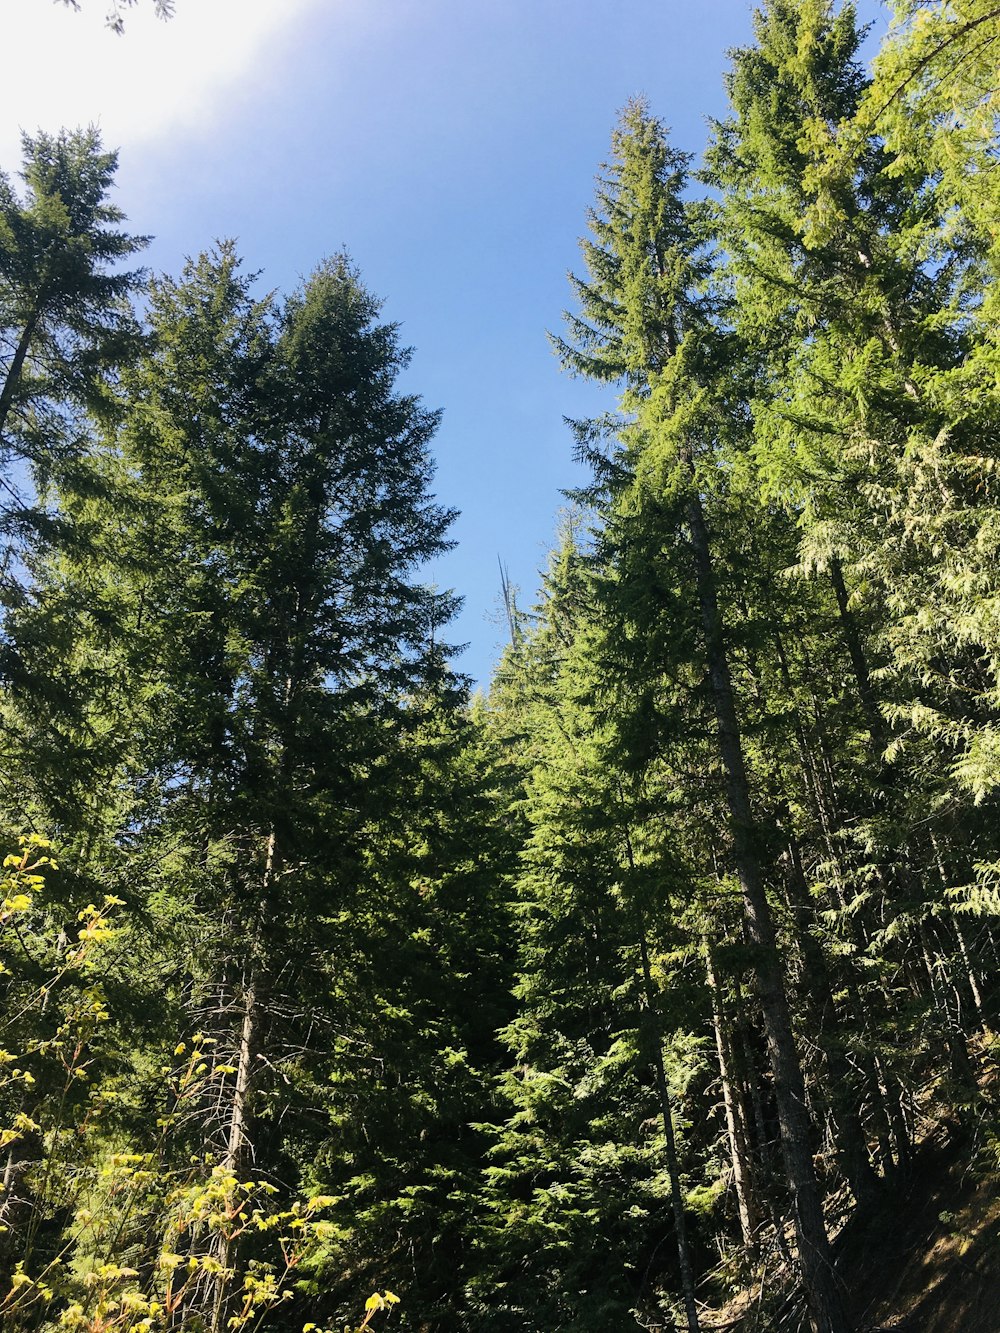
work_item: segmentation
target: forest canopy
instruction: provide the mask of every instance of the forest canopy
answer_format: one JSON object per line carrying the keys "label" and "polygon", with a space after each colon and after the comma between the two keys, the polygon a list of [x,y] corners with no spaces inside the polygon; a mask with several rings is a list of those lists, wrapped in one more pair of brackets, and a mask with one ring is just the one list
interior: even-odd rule
{"label": "forest canopy", "polygon": [[93,130],[24,135],[20,174],[0,175],[0,827],[4,859],[0,892],[0,1319],[14,1333],[401,1328],[495,1333],[732,1328],[851,1333],[865,1318],[845,1267],[849,1237],[910,1186],[930,1144],[947,1135],[969,1171],[997,1171],[996,1036],[1000,921],[1000,381],[997,13],[983,0],[896,0],[894,23],[868,64],[855,9],[818,0],[765,0],[749,44],[730,53],[727,116],[713,123],[703,159],[672,141],[652,95],[623,108],[599,173],[556,353],[569,373],[606,385],[607,410],[570,428],[588,478],[574,490],[534,608],[506,589],[509,641],[487,692],[471,694],[448,638],[457,599],[428,581],[427,563],[449,546],[454,511],[432,493],[436,411],[401,384],[412,356],[346,252],[324,258],[294,292],[266,294],[232,241],[217,242],[170,277],[134,267],[146,244],[110,199],[118,161]]}

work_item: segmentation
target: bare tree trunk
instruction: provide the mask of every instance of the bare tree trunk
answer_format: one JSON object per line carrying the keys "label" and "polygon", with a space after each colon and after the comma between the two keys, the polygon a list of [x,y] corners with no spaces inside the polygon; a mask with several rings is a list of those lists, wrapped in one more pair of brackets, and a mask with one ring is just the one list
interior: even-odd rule
{"label": "bare tree trunk", "polygon": [[[667,1166],[670,1183],[671,1202],[675,1225],[682,1290],[688,1333],[700,1333],[700,1326],[696,1307],[693,1268],[680,1183],[680,1175],[672,1107],[663,1059],[662,1040],[657,1023],[652,1033],[651,1050],[664,1131]],[[653,991],[644,929],[640,934],[641,957],[648,1012],[655,1020],[655,1012],[651,1006]]]}
{"label": "bare tree trunk", "polygon": [[[242,993],[241,1016],[236,1049],[236,1071],[226,1133],[226,1144],[221,1163],[225,1171],[239,1179],[246,1169],[252,1149],[249,1107],[253,1076],[258,1054],[260,1021],[261,985],[258,951],[259,926],[255,925],[246,958],[241,986]],[[223,1230],[219,1232],[213,1253],[221,1267],[214,1284],[210,1333],[222,1333],[226,1325],[232,1270],[236,1261],[235,1246]],[[262,902],[269,900],[277,866],[277,839],[273,826],[267,837]]]}
{"label": "bare tree trunk", "polygon": [[872,739],[880,748],[884,748],[886,733],[885,722],[879,709],[872,685],[866,657],[857,624],[849,606],[849,599],[839,558],[835,555],[830,563],[829,573],[835,596],[842,630],[852,665],[859,696]]}
{"label": "bare tree trunk", "polygon": [[0,1271],[11,1271],[18,1260],[27,1260],[27,1250],[31,1248],[32,1223],[35,1215],[35,1200],[30,1186],[25,1180],[28,1171],[39,1163],[42,1153],[42,1143],[37,1133],[30,1131],[24,1133],[9,1146],[3,1174],[2,1191],[0,1195]]}
{"label": "bare tree trunk", "polygon": [[40,311],[36,309],[31,314],[22,331],[6,374],[0,394],[0,441],[3,436],[17,387],[20,381],[33,337],[40,318]]}
{"label": "bare tree trunk", "polygon": [[986,1019],[981,987],[973,963],[966,935],[960,918],[954,917],[954,927],[974,1006],[980,1025],[985,1025]]}
{"label": "bare tree trunk", "polygon": [[710,681],[715,709],[719,749],[724,773],[734,859],[741,888],[749,937],[755,952],[754,972],[772,1070],[786,1177],[791,1191],[799,1268],[814,1333],[846,1333],[849,1327],[832,1261],[819,1188],[814,1169],[811,1148],[812,1129],[806,1107],[805,1085],[792,1031],[781,961],[755,843],[755,826],[717,594],[710,539],[700,499],[692,480],[688,517]]}
{"label": "bare tree trunk", "polygon": [[243,1014],[237,1048],[237,1069],[228,1134],[227,1148],[223,1160],[223,1165],[227,1171],[238,1173],[244,1163],[250,1144],[248,1129],[247,1105],[256,1030],[256,987],[252,972],[243,987]]}
{"label": "bare tree trunk", "polygon": [[904,1173],[909,1165],[912,1154],[912,1144],[903,1109],[902,1089],[894,1073],[882,1059],[875,1057],[875,1064],[884,1089],[884,1102],[894,1143],[897,1169]]}
{"label": "bare tree trunk", "polygon": [[[240,1180],[251,1145],[248,1120],[248,1104],[256,1042],[257,1012],[255,975],[251,970],[244,981],[242,991],[242,1016],[237,1043],[236,1072],[227,1130],[226,1145],[221,1164],[227,1174]],[[214,1257],[222,1268],[215,1278],[212,1298],[211,1333],[220,1333],[225,1328],[231,1282],[231,1272],[235,1259],[234,1245],[224,1230],[220,1230],[214,1243]]]}
{"label": "bare tree trunk", "polygon": [[[680,1179],[672,1106],[666,1076],[656,994],[652,979],[644,917],[640,905],[632,904],[639,946],[643,982],[639,1008],[639,1027],[640,1043],[648,1045],[659,1097],[665,1144],[672,1210],[674,1218],[682,1289],[688,1333],[701,1333],[696,1305],[694,1279]],[[635,865],[630,833],[626,824],[625,839],[629,867],[634,873]]]}
{"label": "bare tree trunk", "polygon": [[858,1205],[870,1203],[876,1193],[876,1179],[868,1154],[862,1119],[862,1108],[851,1069],[839,1043],[836,1030],[839,1026],[833,989],[826,957],[820,944],[811,932],[812,910],[798,846],[793,836],[789,841],[789,901],[799,936],[807,979],[805,987],[816,1025],[818,1041],[825,1056],[833,1115],[837,1130],[835,1145],[838,1160]]}
{"label": "bare tree trunk", "polygon": [[[985,1012],[981,988],[974,968],[970,950],[960,916],[953,913],[950,918],[954,929],[974,1008],[980,1025],[985,1024]],[[951,886],[949,880],[940,846],[932,830],[929,838],[943,891],[946,897]]]}
{"label": "bare tree trunk", "polygon": [[718,982],[711,945],[706,940],[705,947],[707,977],[712,1004],[714,1028],[727,1131],[741,1233],[745,1247],[752,1256],[756,1252],[760,1218],[756,1203],[750,1152],[745,1125],[736,1100],[732,1064],[732,1046],[723,999]]}

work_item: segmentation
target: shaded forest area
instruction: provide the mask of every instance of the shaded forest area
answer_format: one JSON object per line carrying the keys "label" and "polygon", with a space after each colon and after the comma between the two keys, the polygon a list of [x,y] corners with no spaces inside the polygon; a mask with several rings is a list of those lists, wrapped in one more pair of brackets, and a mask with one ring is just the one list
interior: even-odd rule
{"label": "shaded forest area", "polygon": [[729,106],[697,171],[645,101],[624,108],[601,172],[558,354],[570,373],[608,383],[607,414],[572,426],[591,480],[574,494],[535,609],[508,602],[511,641],[483,698],[450,665],[451,598],[422,579],[454,516],[431,493],[434,413],[396,384],[410,356],[346,255],[329,259],[291,296],[263,296],[228,243],[153,281],[131,266],[144,246],[109,200],[117,163],[92,131],[26,137],[21,179],[0,178],[0,482],[2,941],[0,1316],[11,1333],[376,1329],[607,1333],[617,1330],[979,1330],[996,1226],[1000,823],[1000,179],[998,161],[1000,10],[983,0],[896,0],[894,23],[869,67],[853,8],[818,0],[768,0],[756,15],[754,44],[730,54]]}

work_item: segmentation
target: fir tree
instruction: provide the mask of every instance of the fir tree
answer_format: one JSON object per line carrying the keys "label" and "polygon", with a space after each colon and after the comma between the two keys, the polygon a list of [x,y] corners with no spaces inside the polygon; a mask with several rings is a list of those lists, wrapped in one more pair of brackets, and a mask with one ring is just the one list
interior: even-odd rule
{"label": "fir tree", "polygon": [[146,238],[128,235],[117,227],[125,215],[108,201],[117,165],[117,154],[103,151],[98,133],[92,130],[22,137],[24,196],[20,198],[8,178],[0,173],[0,455],[7,474],[2,511],[6,534],[5,579],[16,578],[13,551],[20,538],[36,536],[41,518],[34,496],[56,477],[65,485],[86,446],[86,432],[79,413],[104,409],[116,370],[135,354],[137,325],[127,297],[137,288],[139,273],[121,271],[119,265],[146,245]]}
{"label": "fir tree", "polygon": [[716,294],[707,285],[706,236],[696,207],[682,202],[683,160],[666,148],[662,129],[641,104],[628,108],[613,142],[616,158],[598,198],[605,208],[591,225],[597,241],[585,247],[590,279],[577,283],[585,318],[570,325],[579,335],[565,357],[573,369],[585,371],[592,356],[596,376],[608,378],[607,347],[616,354],[617,377],[626,379],[624,406],[634,418],[622,433],[621,466],[612,485],[602,540],[606,558],[622,585],[608,607],[621,608],[623,628],[642,638],[647,630],[632,601],[630,570],[640,570],[641,588],[663,568],[693,647],[691,665],[706,672],[732,841],[727,849],[740,883],[777,1103],[785,1171],[792,1197],[800,1267],[814,1327],[824,1333],[847,1327],[829,1257],[821,1196],[813,1169],[804,1082],[793,1035],[781,961],[760,855],[761,838],[752,800],[730,660],[731,644],[727,614],[720,595],[720,546],[734,501],[729,474],[735,463],[719,464],[744,430],[744,416],[731,397],[735,381],[725,371],[737,353],[719,317]]}

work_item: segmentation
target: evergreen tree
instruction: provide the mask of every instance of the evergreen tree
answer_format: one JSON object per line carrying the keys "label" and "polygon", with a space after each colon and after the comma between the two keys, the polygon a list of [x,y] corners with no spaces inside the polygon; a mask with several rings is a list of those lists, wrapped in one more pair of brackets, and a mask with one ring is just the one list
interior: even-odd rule
{"label": "evergreen tree", "polygon": [[509,650],[490,695],[493,726],[513,744],[525,774],[523,808],[527,831],[517,898],[519,953],[518,1014],[502,1034],[513,1062],[502,1083],[511,1114],[495,1131],[486,1197],[491,1216],[482,1239],[491,1270],[478,1278],[479,1318],[492,1328],[520,1328],[541,1317],[554,1326],[599,1329],[635,1316],[658,1321],[677,1303],[689,1330],[698,1328],[686,1176],[680,1165],[678,1097],[704,1068],[697,1039],[684,1026],[693,1016],[682,1003],[665,1013],[655,970],[663,953],[684,941],[672,918],[680,894],[667,852],[640,822],[644,818],[617,765],[607,726],[594,705],[592,644],[597,608],[586,560],[569,532],[552,559],[537,620]]}
{"label": "evergreen tree", "polygon": [[[758,46],[735,53],[730,88],[735,115],[717,128],[710,176],[723,191],[722,224],[737,286],[740,325],[768,366],[754,397],[755,458],[765,494],[783,503],[800,524],[800,572],[828,580],[837,608],[836,630],[849,660],[858,717],[875,747],[869,755],[856,743],[838,751],[839,797],[824,796],[828,828],[839,829],[838,871],[853,880],[856,909],[851,929],[873,961],[905,946],[930,960],[917,992],[955,1071],[966,1062],[933,972],[954,969],[961,927],[945,921],[931,827],[945,800],[941,779],[899,732],[905,727],[949,733],[949,711],[916,643],[929,601],[946,604],[946,593],[930,594],[949,518],[934,495],[933,538],[917,516],[931,476],[940,478],[945,425],[928,386],[953,378],[970,353],[969,296],[980,267],[968,227],[947,212],[927,154],[889,156],[875,125],[885,89],[872,86],[857,60],[861,37],[850,5],[836,14],[828,4],[773,3],[757,14]],[[921,1078],[916,1065],[906,1075],[913,1085]],[[957,524],[948,539],[961,547]],[[920,1040],[908,1050],[919,1063]],[[878,1078],[867,1078],[876,1101]]]}
{"label": "evergreen tree", "polygon": [[348,1315],[375,1288],[387,1285],[401,1293],[406,1319],[416,1325],[446,1321],[473,1328],[463,1286],[478,1271],[477,1220],[481,1212],[481,1173],[487,1144],[483,1124],[495,1115],[494,1079],[503,1056],[495,1033],[510,1017],[511,924],[508,903],[516,846],[507,812],[509,780],[484,734],[481,716],[466,710],[462,692],[445,676],[406,704],[395,746],[366,777],[361,855],[353,883],[329,911],[329,956],[314,979],[327,989],[325,1034],[296,1077],[309,1083],[310,1117],[298,1120],[286,1149],[311,1187],[338,1199],[327,1215],[336,1228],[309,1274],[316,1290]]}
{"label": "evergreen tree", "polygon": [[[333,966],[341,926],[358,875],[371,885],[370,812],[402,804],[392,757],[409,727],[404,695],[441,670],[428,646],[451,601],[415,581],[414,570],[442,544],[450,514],[429,499],[427,445],[437,417],[393,387],[407,356],[345,259],[332,260],[285,306],[254,300],[231,246],[191,264],[180,282],[160,281],[150,292],[150,351],[123,382],[124,403],[113,456],[122,460],[131,504],[125,514],[96,494],[80,510],[95,538],[82,562],[49,560],[44,572],[46,594],[14,627],[19,661],[28,662],[58,627],[73,667],[49,750],[71,756],[80,796],[49,805],[74,832],[96,806],[124,821],[108,833],[129,839],[133,867],[168,853],[164,875],[140,877],[128,897],[157,923],[193,920],[197,932],[192,954],[171,979],[174,1015],[211,1042],[212,1092],[170,1147],[176,1163],[193,1141],[228,1181],[284,1171],[284,1126],[295,1082],[288,1071],[319,1057],[312,1043],[346,995],[310,984]],[[223,1230],[209,1242],[213,1264],[185,1298],[214,1327],[228,1319],[232,1284],[226,1274],[251,1260]],[[95,701],[91,685],[102,670],[118,676],[125,716],[108,718],[112,695]],[[30,719],[34,673],[25,670],[12,704]],[[102,611],[80,598],[106,576],[116,589]],[[108,804],[107,784],[131,791],[125,804]],[[125,562],[103,574],[93,552]],[[119,721],[129,738],[124,747],[107,742]]]}
{"label": "evergreen tree", "polygon": [[117,165],[117,154],[102,151],[99,134],[93,130],[22,136],[24,196],[20,199],[7,176],[0,175],[0,458],[6,473],[2,511],[6,545],[4,579],[16,579],[13,553],[20,539],[36,536],[41,516],[33,495],[58,477],[64,484],[77,465],[87,438],[80,411],[98,412],[105,408],[115,372],[136,350],[137,325],[127,297],[136,289],[140,274],[120,270],[120,264],[146,245],[146,238],[128,235],[117,227],[125,215],[108,201]]}
{"label": "evergreen tree", "polygon": [[637,615],[630,573],[638,570],[640,595],[648,592],[651,578],[667,582],[679,611],[680,636],[694,648],[687,668],[705,672],[729,819],[730,855],[740,885],[779,1118],[785,1172],[792,1197],[799,1263],[816,1333],[846,1328],[829,1254],[821,1197],[814,1172],[805,1088],[792,1028],[781,959],[760,855],[761,835],[753,805],[731,665],[731,633],[719,585],[730,515],[740,498],[731,481],[746,420],[733,396],[738,380],[726,371],[738,353],[720,320],[717,295],[709,285],[701,210],[682,201],[684,159],[667,148],[661,127],[640,104],[627,108],[613,142],[615,160],[598,196],[603,209],[591,222],[595,240],[584,247],[590,278],[576,283],[585,317],[571,321],[576,344],[563,349],[571,368],[626,381],[625,410],[631,412],[610,490],[602,539],[606,558],[622,586],[608,607],[636,637],[663,632],[662,612],[647,623]]}

